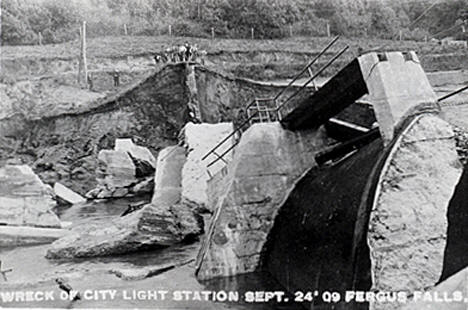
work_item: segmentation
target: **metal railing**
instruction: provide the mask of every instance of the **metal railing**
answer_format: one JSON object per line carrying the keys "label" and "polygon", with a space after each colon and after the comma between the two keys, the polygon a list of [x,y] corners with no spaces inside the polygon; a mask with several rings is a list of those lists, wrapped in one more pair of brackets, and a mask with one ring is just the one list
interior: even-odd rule
{"label": "metal railing", "polygon": [[[250,125],[257,123],[278,121],[279,119],[277,111],[277,106],[275,98],[256,98],[253,102],[254,104],[249,105],[246,109],[248,118],[250,119]],[[249,117],[253,115],[253,119]]]}
{"label": "metal railing", "polygon": [[[222,140],[206,154],[200,159],[203,161],[207,159],[209,155],[214,155],[216,158],[207,165],[207,170],[220,160],[227,164],[227,161],[223,158],[239,144],[242,132],[249,128],[253,123],[262,122],[281,121],[282,117],[281,110],[287,106],[291,101],[291,99],[297,96],[302,91],[317,77],[325,70],[349,48],[349,45],[340,50],[337,54],[306,81],[302,86],[283,102],[278,106],[279,99],[305,72],[309,70],[312,65],[339,39],[339,35],[330,42],[297,74],[294,77],[286,86],[272,98],[256,98],[249,103],[244,109],[248,117],[239,124],[231,133]],[[217,152],[220,148],[223,145],[231,140],[232,145],[230,146],[220,154]],[[271,108],[263,104],[266,102],[270,103]],[[288,108],[289,111],[294,108]]]}
{"label": "metal railing", "polygon": [[277,107],[280,120],[282,119],[282,111],[286,106],[287,108],[286,114],[291,112],[296,106],[287,105],[293,101],[290,101],[294,98],[302,91],[317,77],[324,71],[346,51],[349,47],[350,46],[347,46],[342,49],[331,59],[324,65],[311,77],[307,80],[305,84],[304,84],[295,92]]}

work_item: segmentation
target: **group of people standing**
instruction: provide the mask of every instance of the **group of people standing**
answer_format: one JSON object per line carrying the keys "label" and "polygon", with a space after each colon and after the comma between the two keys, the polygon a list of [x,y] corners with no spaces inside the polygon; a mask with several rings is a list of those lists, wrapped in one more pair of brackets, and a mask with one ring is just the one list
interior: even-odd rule
{"label": "group of people standing", "polygon": [[204,56],[206,55],[206,51],[200,51],[196,45],[192,45],[187,42],[185,44],[181,45],[172,46],[167,48],[162,52],[156,53],[154,56],[154,61],[157,63],[175,62],[194,61],[199,61],[204,64]]}

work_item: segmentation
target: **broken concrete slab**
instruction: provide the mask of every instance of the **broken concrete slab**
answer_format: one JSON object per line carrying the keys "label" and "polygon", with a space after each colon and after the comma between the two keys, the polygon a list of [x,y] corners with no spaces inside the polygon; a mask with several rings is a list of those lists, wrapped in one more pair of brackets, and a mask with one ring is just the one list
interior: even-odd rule
{"label": "broken concrete slab", "polygon": [[26,226],[0,226],[0,246],[20,246],[38,244],[42,244],[51,243],[67,234],[69,230],[57,228],[30,227]]}
{"label": "broken concrete slab", "polygon": [[169,206],[180,202],[182,190],[182,169],[185,162],[186,161],[185,148],[178,146],[171,146],[161,150],[158,156],[155,175],[155,184],[152,202],[155,205],[160,205]]}
{"label": "broken concrete slab", "polygon": [[110,221],[106,220],[98,221],[81,225],[72,229],[69,234],[51,244],[45,257],[51,259],[104,256],[124,254],[138,251],[165,247],[195,238],[203,232],[202,221],[195,213],[186,206],[182,205],[165,206],[148,204],[141,209]]}
{"label": "broken concrete slab", "polygon": [[115,147],[114,150],[117,151],[128,152],[133,157],[137,159],[145,161],[149,163],[155,168],[156,166],[156,162],[155,158],[151,152],[148,148],[137,145],[133,143],[132,139],[116,139],[115,143]]}
{"label": "broken concrete slab", "polygon": [[67,203],[72,204],[76,204],[86,202],[86,199],[65,186],[57,182],[57,183],[54,184],[54,188],[53,189],[56,196],[57,197]]}
{"label": "broken concrete slab", "polygon": [[110,189],[114,189],[128,186],[137,182],[135,175],[136,167],[127,152],[108,150],[101,150],[98,155],[99,166],[97,174],[97,179],[99,183]]}
{"label": "broken concrete slab", "polygon": [[372,103],[378,124],[385,143],[389,143],[393,137],[395,129],[401,122],[407,113],[421,104],[425,104],[429,106],[435,106],[437,99],[435,92],[434,92],[415,52],[411,51],[406,53],[399,52],[369,53],[362,55],[358,59],[362,74],[368,89],[368,94],[367,99]]}
{"label": "broken concrete slab", "polygon": [[124,280],[139,280],[158,275],[170,270],[190,263],[194,261],[194,259],[188,260],[176,263],[169,263],[161,265],[146,267],[140,268],[142,267],[134,268],[122,268],[110,270],[110,273],[114,274],[118,277]]}
{"label": "broken concrete slab", "polygon": [[287,128],[292,130],[318,127],[366,94],[365,100],[372,104],[379,127],[385,143],[389,143],[392,139],[395,130],[408,113],[420,105],[425,105],[431,108],[436,108],[437,98],[432,88],[415,52],[411,51],[406,53],[398,52],[367,53],[356,58],[332,78],[313,95],[286,104],[280,111],[283,115],[282,124]]}
{"label": "broken concrete slab", "polygon": [[[218,157],[213,154],[209,155],[205,160],[202,160],[203,156],[216,146],[221,141],[233,131],[233,127],[232,123],[202,124],[197,124],[189,123],[183,128],[184,144],[187,149],[187,158],[182,170],[182,202],[190,205],[196,208],[206,209],[208,207],[207,188],[207,183],[210,177],[207,170],[207,165]],[[222,161],[218,161],[217,163],[210,167],[210,174],[216,174],[226,163]],[[233,144],[225,143],[217,151],[220,155]],[[226,162],[231,160],[231,152],[223,158]]]}
{"label": "broken concrete slab", "polygon": [[59,217],[51,210],[56,204],[52,197],[49,187],[44,184],[28,165],[8,165],[0,169],[0,223],[8,225],[29,226],[40,227],[61,228]]}

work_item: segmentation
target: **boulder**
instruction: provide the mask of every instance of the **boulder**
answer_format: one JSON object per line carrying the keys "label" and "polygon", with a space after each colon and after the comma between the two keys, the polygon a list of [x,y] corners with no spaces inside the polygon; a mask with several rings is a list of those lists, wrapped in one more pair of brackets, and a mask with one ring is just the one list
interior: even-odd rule
{"label": "boulder", "polygon": [[191,240],[203,232],[202,227],[202,220],[194,212],[184,205],[158,205],[148,204],[141,209],[113,220],[99,221],[81,225],[75,228],[66,236],[52,243],[45,256],[50,259],[104,256],[121,254],[150,249],[165,247],[178,243]]}
{"label": "boulder", "polygon": [[8,165],[0,169],[0,223],[8,225],[29,226],[40,227],[59,228],[61,227],[59,219],[52,209],[56,205],[50,192],[50,188],[44,184],[28,165]]}
{"label": "boulder", "polygon": [[[206,159],[202,161],[202,157],[215,147],[219,142],[232,133],[233,129],[232,123],[205,124],[197,124],[189,123],[183,128],[184,144],[187,149],[187,159],[182,170],[182,202],[191,205],[195,208],[205,209],[208,205],[207,188],[207,183],[210,178],[207,169],[208,164],[217,158],[214,154],[209,155]],[[209,168],[211,176],[215,174],[225,166],[225,162],[221,160]],[[220,155],[233,144],[225,143],[216,152]],[[231,152],[223,158],[226,161],[231,161]]]}
{"label": "boulder", "polygon": [[53,189],[56,196],[57,197],[63,201],[70,204],[76,204],[86,202],[86,199],[81,196],[65,186],[57,182],[57,183],[54,184],[54,188]]}

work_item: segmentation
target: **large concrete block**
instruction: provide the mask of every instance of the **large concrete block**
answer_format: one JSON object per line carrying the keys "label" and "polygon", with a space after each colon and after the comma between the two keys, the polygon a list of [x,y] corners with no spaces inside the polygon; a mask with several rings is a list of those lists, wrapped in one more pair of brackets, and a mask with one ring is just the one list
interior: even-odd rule
{"label": "large concrete block", "polygon": [[163,205],[170,206],[179,202],[181,198],[182,187],[182,169],[186,160],[185,149],[179,146],[172,146],[165,148],[159,152],[156,165],[154,194],[151,202],[155,205]]}
{"label": "large concrete block", "polygon": [[[207,279],[222,276],[230,276],[255,271],[258,266],[262,250],[281,203],[296,180],[308,169],[315,165],[314,153],[324,148],[329,142],[323,129],[295,132],[284,130],[279,123],[255,124],[244,133],[240,143],[236,148],[232,162],[228,164],[227,169],[226,180],[218,180],[211,185],[223,186],[223,189],[211,189],[210,193],[220,196],[209,200],[217,202],[210,229],[199,255],[197,274],[198,279]],[[266,157],[267,161],[259,161],[257,157]]]}
{"label": "large concrete block", "polygon": [[[202,157],[215,147],[222,140],[232,133],[233,129],[232,123],[205,124],[198,124],[188,123],[185,127],[183,131],[185,139],[185,145],[188,151],[187,158],[182,171],[182,201],[188,204],[204,208],[209,208],[208,204],[207,189],[207,184],[209,177],[207,165],[217,158],[214,154],[209,155],[204,161]],[[226,165],[224,161],[220,160],[213,165],[209,169],[210,174],[215,174]],[[220,155],[233,144],[225,143],[216,151]],[[222,158],[226,161],[231,161],[232,151]]]}
{"label": "large concrete block", "polygon": [[[102,177],[101,182],[105,187],[114,189],[128,186],[132,184],[138,182],[135,175],[136,171],[136,167],[127,152],[121,151],[105,150],[101,150],[98,155],[100,170],[104,174],[100,177]],[[98,182],[100,181],[98,178]]]}
{"label": "large concrete block", "polygon": [[0,169],[0,223],[11,225],[20,225],[40,227],[61,227],[60,222],[57,216],[52,210],[55,205],[49,189],[32,170],[29,166],[23,165],[8,165]]}
{"label": "large concrete block", "polygon": [[143,160],[149,163],[153,166],[154,169],[156,162],[156,161],[153,155],[149,149],[145,147],[139,146],[133,143],[132,139],[116,139],[115,144],[115,151],[119,151],[126,152],[130,153],[132,157],[137,158],[135,159]]}
{"label": "large concrete block", "polygon": [[362,74],[368,90],[368,95],[365,97],[372,103],[376,117],[384,142],[388,143],[393,137],[395,129],[407,113],[412,109],[422,104],[433,105],[437,102],[437,98],[434,92],[415,52],[412,51],[407,53],[397,52],[375,53],[370,53],[360,56],[358,59]]}

